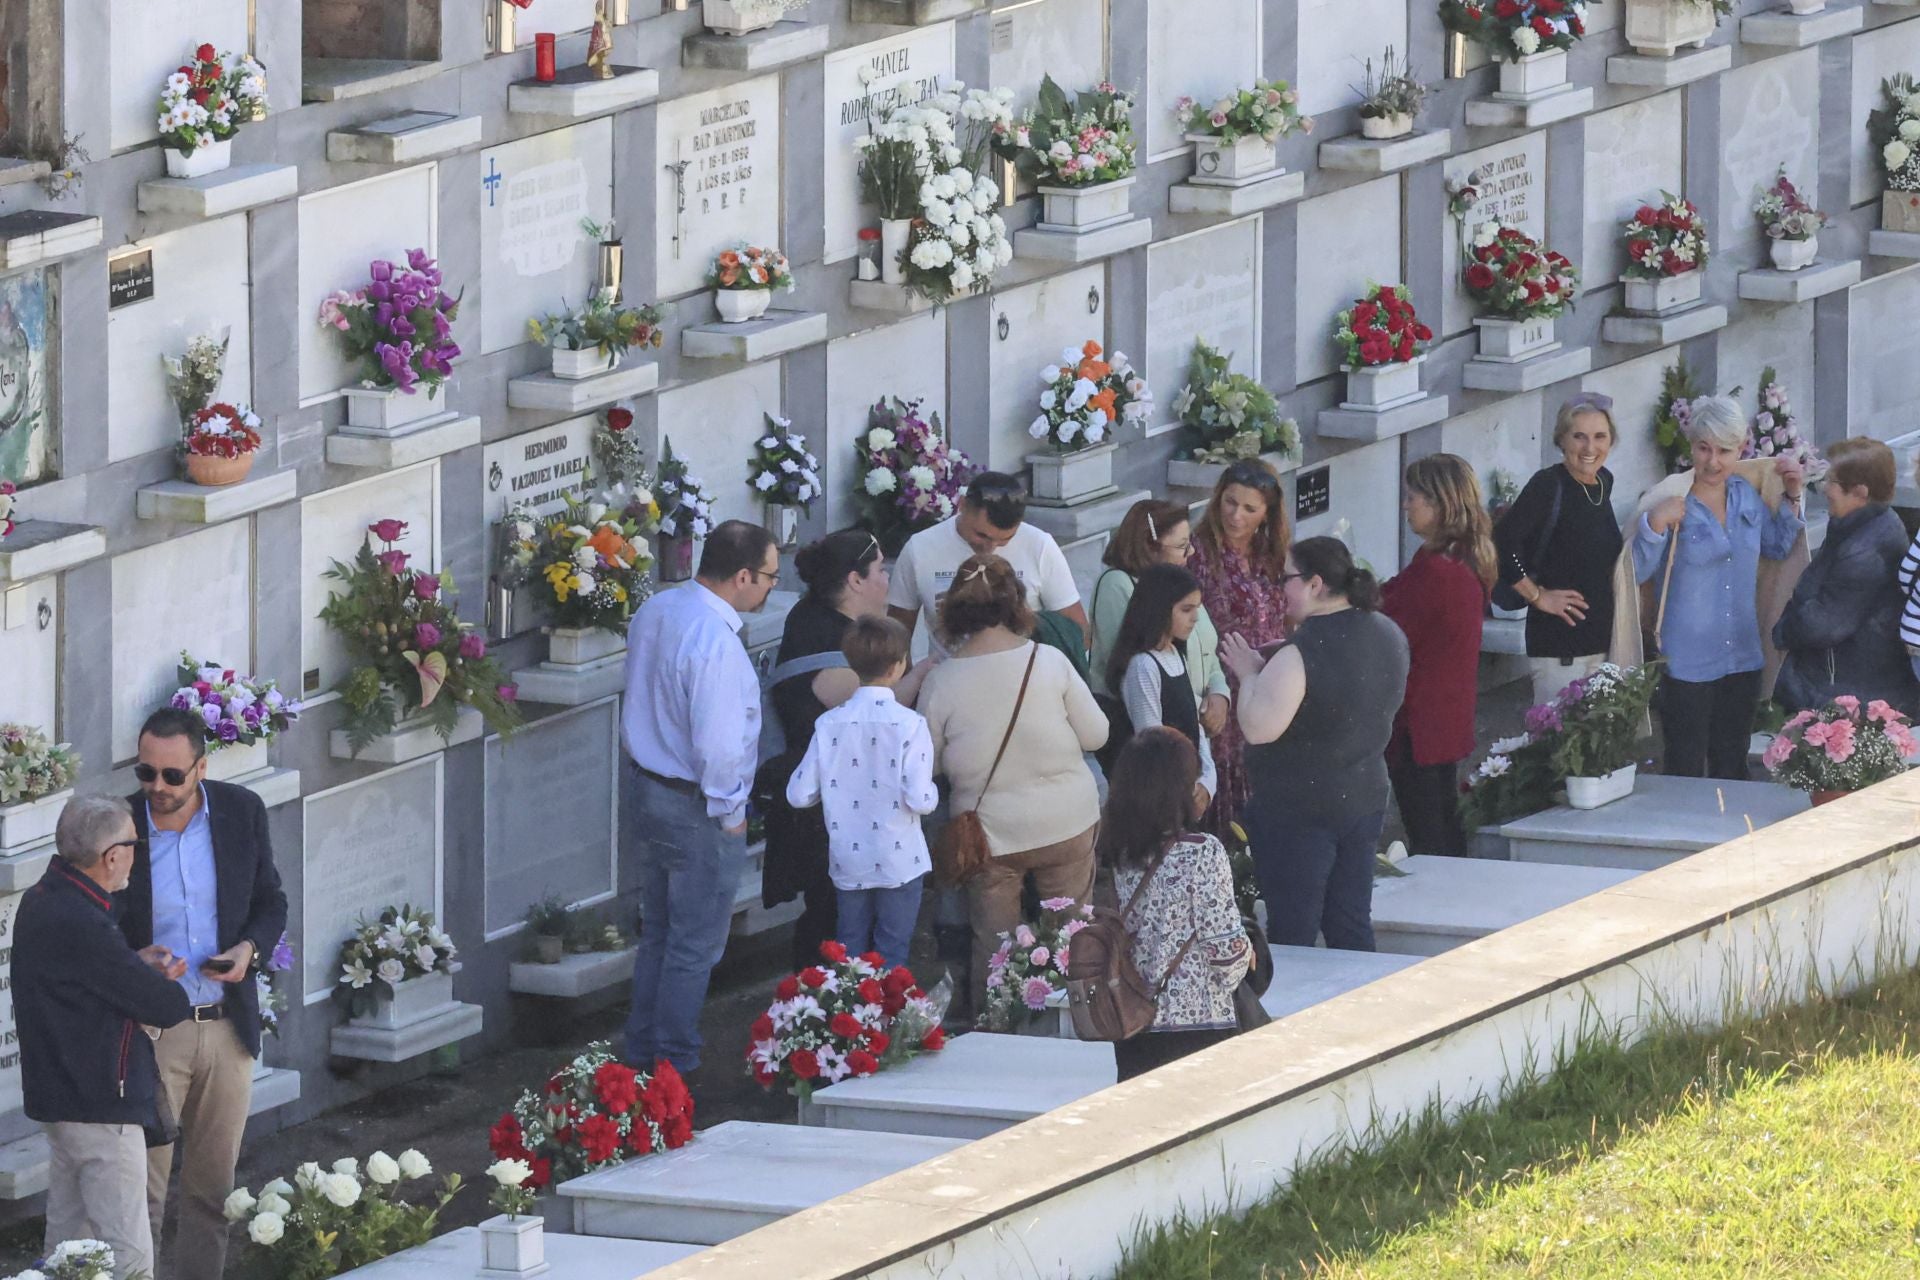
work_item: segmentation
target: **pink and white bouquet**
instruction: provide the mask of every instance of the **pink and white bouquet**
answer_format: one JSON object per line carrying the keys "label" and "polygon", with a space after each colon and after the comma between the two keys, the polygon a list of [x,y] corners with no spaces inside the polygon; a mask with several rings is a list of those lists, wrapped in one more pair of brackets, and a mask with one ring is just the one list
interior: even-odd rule
{"label": "pink and white bouquet", "polygon": [[199,714],[205,726],[205,741],[209,750],[271,741],[278,734],[291,727],[304,708],[299,700],[282,695],[275,681],[243,675],[219,664],[198,661],[183,649],[176,675],[179,687],[169,700],[169,706]]}
{"label": "pink and white bouquet", "polygon": [[887,968],[878,953],[850,956],[843,944],[830,940],[820,946],[821,963],[779,980],[770,1007],[754,1021],[744,1056],[749,1074],[766,1090],[783,1083],[790,1093],[805,1099],[817,1088],[877,1072],[884,1065],[895,1065],[919,1052],[941,1049],[946,1039],[939,1022],[946,1009],[941,989],[930,995],[918,986],[912,973],[904,967]]}
{"label": "pink and white bouquet", "polygon": [[442,274],[424,249],[409,249],[405,267],[381,259],[370,263],[370,283],[355,291],[334,291],[320,302],[317,323],[337,332],[349,358],[359,363],[363,385],[415,394],[417,386],[424,383],[431,398],[451,373],[451,362],[462,353],[452,336],[451,324],[458,314],[461,299],[444,293]]}
{"label": "pink and white bouquet", "polygon": [[1046,186],[1085,186],[1116,181],[1133,173],[1135,166],[1135,141],[1130,124],[1133,96],[1104,81],[1072,98],[1049,76],[1044,76],[1036,104],[1019,123],[1001,128],[996,150]]}
{"label": "pink and white bouquet", "polygon": [[1789,719],[1763,754],[1763,762],[1776,781],[1813,794],[1855,791],[1905,773],[1908,759],[1920,751],[1907,718],[1881,699],[1862,704],[1856,696],[1841,695],[1819,710],[1804,710]]}
{"label": "pink and white bouquet", "polygon": [[1774,182],[1756,197],[1752,211],[1769,239],[1805,240],[1814,236],[1828,221],[1827,216],[1807,202],[1787,175],[1784,165],[1779,168]]}
{"label": "pink and white bouquet", "polygon": [[870,409],[867,430],[854,443],[862,484],[853,492],[862,525],[877,536],[888,555],[896,555],[907,538],[950,517],[976,468],[964,453],[949,446],[939,414],[920,415],[921,400],[907,402],[894,397],[880,399]]}
{"label": "pink and white bouquet", "polygon": [[1097,341],[1089,340],[1080,349],[1066,348],[1058,362],[1039,371],[1044,388],[1039,399],[1040,413],[1029,426],[1030,437],[1047,442],[1058,453],[1071,453],[1104,444],[1120,421],[1141,422],[1150,410],[1154,399],[1147,383],[1134,370],[1124,353],[1116,351],[1109,358]]}
{"label": "pink and white bouquet", "polygon": [[1066,897],[1042,900],[1040,920],[1035,924],[1020,923],[1011,932],[1000,934],[1000,944],[989,961],[986,1002],[977,1022],[981,1029],[1007,1033],[1042,1017],[1055,993],[1065,992],[1071,939],[1091,922],[1093,908]]}
{"label": "pink and white bouquet", "polygon": [[1181,97],[1174,103],[1174,111],[1185,133],[1217,136],[1228,143],[1256,135],[1270,144],[1296,130],[1311,133],[1314,120],[1300,113],[1298,92],[1284,80],[1272,82],[1260,80],[1250,89],[1240,89],[1209,104],[1200,104],[1190,97]]}
{"label": "pink and white bouquet", "polygon": [[1751,456],[1770,457],[1790,457],[1799,463],[1810,484],[1817,484],[1826,474],[1828,464],[1801,434],[1785,388],[1770,365],[1761,374],[1758,393],[1758,408],[1752,425]]}

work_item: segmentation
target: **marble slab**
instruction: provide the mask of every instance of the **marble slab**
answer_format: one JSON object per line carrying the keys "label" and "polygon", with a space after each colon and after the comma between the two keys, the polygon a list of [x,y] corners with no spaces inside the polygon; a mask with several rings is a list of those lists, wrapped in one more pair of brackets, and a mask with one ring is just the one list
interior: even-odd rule
{"label": "marble slab", "polygon": [[932,310],[936,304],[926,297],[903,286],[855,279],[849,282],[849,304],[852,308],[902,316],[918,314]]}
{"label": "marble slab", "polygon": [[[1204,489],[1210,492],[1232,463],[1209,463],[1186,459],[1171,459],[1167,465],[1167,485],[1171,488]],[[1303,459],[1299,452],[1289,453],[1272,452],[1259,455],[1260,459],[1282,475],[1299,469]]]}
{"label": "marble slab", "polygon": [[659,367],[657,362],[633,360],[608,372],[586,378],[568,379],[543,371],[511,379],[508,383],[508,405],[514,409],[542,410],[570,414],[586,413],[631,397],[649,394],[658,387]]}
{"label": "marble slab", "polygon": [[329,750],[334,759],[389,765],[405,763],[478,738],[485,726],[480,712],[464,705],[459,711],[456,724],[449,738],[445,740],[428,724],[418,721],[404,723],[393,731],[376,739],[357,755],[353,753],[345,730],[330,730]]}
{"label": "marble slab", "polygon": [[962,1143],[954,1139],[737,1121],[730,1121],[700,1132],[689,1145],[561,1183],[557,1194],[572,1200],[575,1231],[581,1235],[716,1244],[958,1148]]}
{"label": "marble slab", "polygon": [[1144,245],[1152,239],[1153,231],[1151,218],[1136,218],[1096,230],[1081,232],[1051,231],[1032,228],[1015,232],[1014,247],[1016,256],[1030,259],[1077,264],[1095,261]]}
{"label": "marble slab", "polygon": [[1722,329],[1728,322],[1727,308],[1716,305],[1697,305],[1665,315],[1653,316],[1612,315],[1603,318],[1602,337],[1605,342],[1623,345],[1646,345],[1667,346]]}
{"label": "marble slab", "polygon": [[1279,1019],[1391,975],[1417,963],[1420,957],[1394,953],[1345,951],[1320,947],[1272,946],[1275,968],[1273,981],[1261,998],[1261,1005],[1273,1018]]}
{"label": "marble slab", "polygon": [[1868,248],[1870,255],[1900,258],[1920,258],[1920,232],[1904,232],[1881,229],[1871,229],[1868,238]]}
{"label": "marble slab", "polygon": [[248,1116],[258,1115],[298,1100],[301,1094],[301,1072],[292,1069],[275,1067],[255,1076],[252,1082]]}
{"label": "marble slab", "polygon": [[1063,544],[1110,531],[1116,527],[1135,503],[1152,496],[1149,490],[1123,490],[1102,498],[1069,506],[1048,506],[1030,502],[1025,513],[1025,521],[1043,530]]}
{"label": "marble slab", "polygon": [[593,662],[578,664],[560,664],[544,662],[536,666],[517,669],[513,674],[520,701],[546,705],[577,706],[624,691],[625,657],[623,653]]}
{"label": "marble slab", "polygon": [[1223,217],[1238,217],[1300,199],[1305,193],[1305,172],[1283,172],[1237,186],[1194,182],[1178,183],[1169,189],[1169,212],[1179,214],[1196,214]]}
{"label": "marble slab", "polygon": [[1435,955],[1634,878],[1638,871],[1600,867],[1555,865],[1416,855],[1399,864],[1402,876],[1376,879],[1373,889],[1373,923],[1379,951],[1423,956]]}
{"label": "marble slab", "polygon": [[136,514],[139,518],[197,524],[212,524],[246,515],[291,500],[297,496],[298,476],[295,470],[253,476],[233,485],[209,487],[182,480],[167,481],[143,487],[136,491]]}
{"label": "marble slab", "polygon": [[851,17],[852,22],[916,26],[927,26],[969,14],[985,7],[984,0],[852,0]]}
{"label": "marble slab", "polygon": [[1853,286],[1861,280],[1861,264],[1857,259],[1814,263],[1797,271],[1785,271],[1769,268],[1739,273],[1738,295],[1745,299],[1778,303],[1802,303]]}
{"label": "marble slab", "polygon": [[50,1147],[44,1134],[36,1133],[0,1146],[0,1200],[21,1200],[45,1191],[49,1187]]}
{"label": "marble slab", "polygon": [[393,165],[413,164],[480,144],[483,134],[481,116],[418,111],[380,119],[358,127],[328,131],[327,138],[327,159],[332,162],[354,162]]}
{"label": "marble slab", "polygon": [[391,59],[307,58],[300,65],[303,101],[307,103],[336,102],[376,94],[422,82],[444,70],[439,62]]}
{"label": "marble slab", "polygon": [[1533,129],[1591,111],[1595,101],[1592,87],[1574,88],[1570,86],[1560,92],[1548,94],[1526,101],[1514,101],[1497,98],[1468,100],[1465,110],[1466,123],[1471,127]]}
{"label": "marble slab", "polygon": [[100,217],[38,210],[29,210],[0,217],[0,270],[8,271],[97,247],[103,238],[103,221]]}
{"label": "marble slab", "polygon": [[1865,5],[1857,7],[1831,7],[1811,15],[1795,15],[1786,10],[1752,14],[1741,19],[1740,38],[1746,44],[1797,49],[1862,30],[1864,23]]}
{"label": "marble slab", "polygon": [[1316,420],[1316,429],[1319,436],[1369,442],[1385,440],[1446,419],[1449,409],[1449,397],[1426,394],[1417,399],[1381,410],[1335,408],[1320,411]]}
{"label": "marble slab", "polygon": [[575,999],[619,984],[631,978],[637,949],[630,947],[619,951],[569,954],[556,964],[512,963],[509,967],[509,990],[516,993],[563,999]]}
{"label": "marble slab", "polygon": [[48,162],[12,157],[0,157],[0,189],[14,184],[40,180],[51,174],[51,166]]}
{"label": "marble slab", "polygon": [[1693,82],[1729,69],[1732,64],[1732,45],[1719,45],[1664,57],[1628,53],[1609,57],[1607,64],[1607,82],[1616,85],[1653,88],[1670,88]]}
{"label": "marble slab", "polygon": [[234,783],[254,792],[269,809],[301,798],[301,771],[294,768],[268,768],[233,779]]}
{"label": "marble slab", "polygon": [[1449,129],[1422,130],[1394,139],[1369,139],[1357,134],[1324,142],[1318,147],[1319,166],[1324,169],[1376,175],[1397,171],[1447,155],[1452,149],[1452,135]]}
{"label": "marble slab", "polygon": [[462,449],[478,445],[481,438],[481,417],[457,415],[400,435],[363,434],[347,429],[337,430],[326,438],[326,460],[336,465],[391,471]]}
{"label": "marble slab", "polygon": [[770,308],[761,318],[743,323],[716,322],[690,326],[682,329],[681,354],[695,359],[728,358],[749,362],[765,359],[826,341],[830,332],[826,313],[786,309]]}
{"label": "marble slab", "polygon": [[1072,1102],[1116,1082],[1115,1060],[1111,1045],[1045,1036],[972,1032],[952,1038],[941,1051],[923,1054],[902,1065],[825,1088],[799,1104],[799,1124],[822,1128],[908,1134],[968,1140],[983,1137]]}
{"label": "marble slab", "polygon": [[1514,393],[1536,390],[1587,373],[1592,367],[1591,348],[1581,347],[1561,350],[1529,360],[1507,363],[1473,358],[1466,362],[1462,376],[1464,386],[1474,390]]}
{"label": "marble slab", "polygon": [[23,892],[39,880],[56,853],[54,841],[49,837],[42,842],[10,849],[0,857],[0,895]]}
{"label": "marble slab", "polygon": [[106,550],[106,536],[99,527],[43,520],[21,521],[0,545],[0,583],[18,582],[62,571],[103,555]]}
{"label": "marble slab", "polygon": [[329,1050],[334,1056],[386,1063],[403,1062],[480,1033],[483,1025],[483,1009],[480,1005],[455,1002],[427,1017],[399,1027],[379,1027],[352,1021],[332,1028]]}
{"label": "marble slab", "polygon": [[260,164],[237,166],[199,177],[151,179],[138,184],[137,207],[141,212],[205,219],[242,211],[292,197],[298,193],[298,167],[293,165]]}
{"label": "marble slab", "polygon": [[1735,782],[1641,774],[1632,795],[1594,810],[1575,810],[1560,806],[1500,826],[1500,834],[1508,840],[1514,861],[1646,870],[1734,839],[1807,810],[1811,804],[1806,794],[1772,782]]}
{"label": "marble slab", "polygon": [[783,20],[770,28],[742,35],[732,35],[703,31],[690,36],[682,43],[682,67],[721,71],[756,72],[771,70],[824,54],[830,46],[830,31],[827,25]]}
{"label": "marble slab", "polygon": [[659,97],[660,74],[651,68],[615,66],[612,78],[599,80],[583,64],[561,70],[553,81],[525,80],[512,83],[508,90],[508,108],[511,113],[577,120],[640,105]]}
{"label": "marble slab", "polygon": [[[555,1280],[638,1280],[700,1251],[694,1246],[643,1240],[620,1240],[561,1234],[548,1227],[544,1233],[544,1254],[549,1269],[543,1274]],[[340,1275],[360,1280],[481,1280],[509,1273],[483,1270],[481,1235],[477,1225],[457,1229]]]}

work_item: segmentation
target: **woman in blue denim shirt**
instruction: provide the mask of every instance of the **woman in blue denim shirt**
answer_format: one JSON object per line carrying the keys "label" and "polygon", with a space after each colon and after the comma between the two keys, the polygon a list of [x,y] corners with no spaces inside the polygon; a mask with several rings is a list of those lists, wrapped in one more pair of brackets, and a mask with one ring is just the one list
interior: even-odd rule
{"label": "woman in blue denim shirt", "polygon": [[1788,498],[1772,511],[1756,489],[1732,472],[1749,440],[1748,421],[1736,403],[1725,396],[1695,400],[1688,429],[1694,480],[1686,496],[1667,499],[1641,517],[1634,530],[1632,550],[1637,580],[1659,582],[1667,572],[1670,541],[1677,537],[1661,630],[1661,655],[1668,663],[1659,695],[1667,775],[1745,780],[1748,776],[1749,739],[1765,661],[1755,603],[1758,559],[1785,560],[1805,525],[1797,510],[1804,478],[1796,461],[1782,457],[1777,465]]}

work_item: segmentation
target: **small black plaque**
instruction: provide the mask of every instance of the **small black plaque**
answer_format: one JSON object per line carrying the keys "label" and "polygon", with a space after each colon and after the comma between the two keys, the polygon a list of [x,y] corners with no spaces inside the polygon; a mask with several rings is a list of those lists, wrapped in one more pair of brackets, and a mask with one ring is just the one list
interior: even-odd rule
{"label": "small black plaque", "polygon": [[152,249],[141,249],[117,255],[109,260],[109,311],[151,299],[155,296],[155,282]]}
{"label": "small black plaque", "polygon": [[1295,523],[1298,523],[1329,512],[1331,504],[1330,465],[1296,473]]}

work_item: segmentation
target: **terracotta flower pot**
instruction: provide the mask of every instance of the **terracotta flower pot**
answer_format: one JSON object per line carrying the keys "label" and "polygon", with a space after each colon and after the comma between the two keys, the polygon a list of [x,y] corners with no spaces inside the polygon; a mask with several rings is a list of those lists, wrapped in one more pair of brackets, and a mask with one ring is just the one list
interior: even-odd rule
{"label": "terracotta flower pot", "polygon": [[1817,807],[1826,804],[1850,794],[1850,791],[1842,790],[1816,790],[1811,793],[1811,805]]}
{"label": "terracotta flower pot", "polygon": [[239,483],[249,475],[255,454],[247,452],[232,458],[190,453],[186,455],[186,469],[189,480],[196,484],[207,487],[220,487]]}

